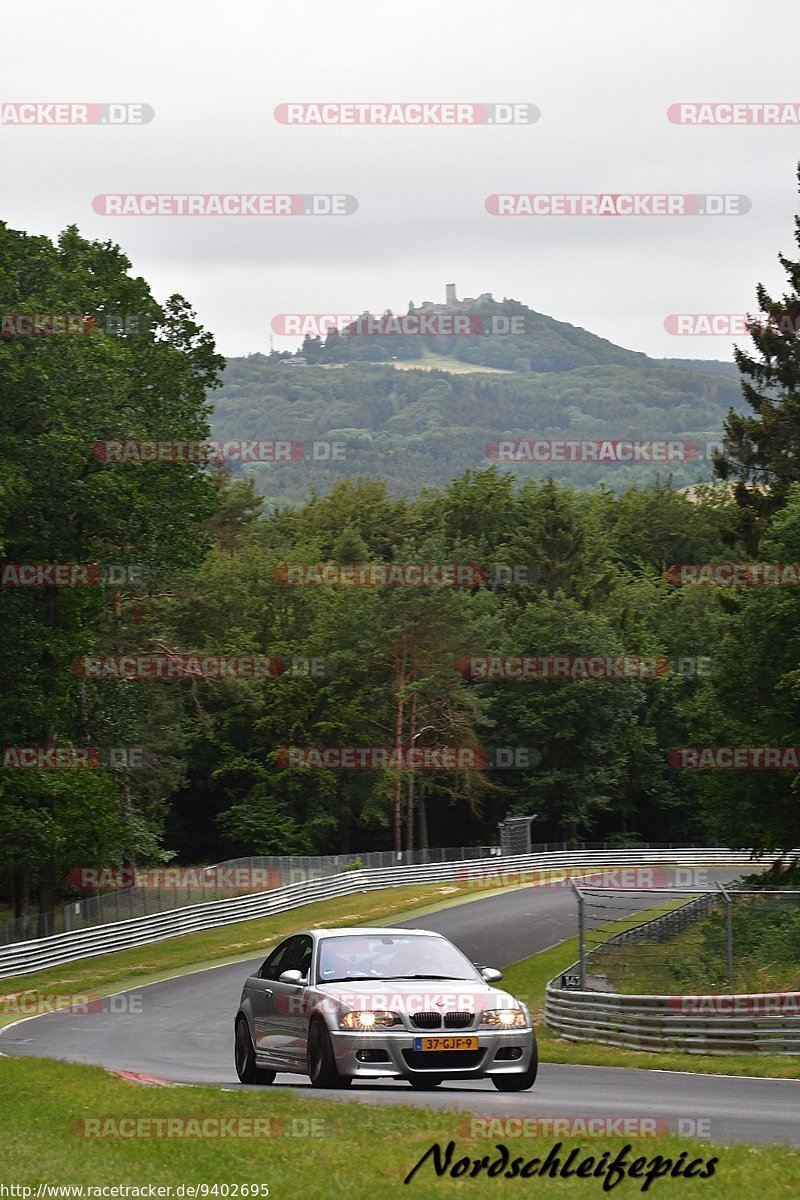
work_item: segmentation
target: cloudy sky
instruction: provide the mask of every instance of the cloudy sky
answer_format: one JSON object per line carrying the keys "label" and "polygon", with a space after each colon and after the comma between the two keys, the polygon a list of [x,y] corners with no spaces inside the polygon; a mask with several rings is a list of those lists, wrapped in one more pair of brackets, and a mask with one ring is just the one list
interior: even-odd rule
{"label": "cloudy sky", "polygon": [[[674,337],[663,328],[669,313],[735,313],[753,311],[755,282],[783,290],[777,251],[792,254],[800,125],[683,127],[667,120],[667,106],[680,101],[800,101],[797,56],[800,16],[795,0],[775,0],[763,9],[741,0],[606,0],[576,0],[568,6],[523,0],[492,6],[472,0],[405,0],[402,5],[349,0],[337,5],[311,0],[296,6],[260,0],[156,0],[84,6],[41,0],[34,8],[5,5],[0,59],[3,101],[137,102],[152,105],[156,118],[144,126],[0,127],[3,173],[1,218],[13,227],[52,236],[74,222],[85,236],[118,241],[161,300],[176,290],[188,298],[226,355],[268,350],[272,317],[287,312],[404,311],[409,300],[443,299],[445,283],[455,281],[460,297],[490,290],[654,356],[727,358],[732,344],[724,337]],[[275,106],[292,101],[440,101],[529,102],[542,110],[537,123],[507,127],[298,127],[275,121]],[[347,193],[358,197],[358,213],[339,218],[209,217],[111,217],[96,214],[91,199],[100,193]],[[496,193],[743,193],[753,202],[748,215],[721,217],[490,217],[483,204],[487,194]]]}

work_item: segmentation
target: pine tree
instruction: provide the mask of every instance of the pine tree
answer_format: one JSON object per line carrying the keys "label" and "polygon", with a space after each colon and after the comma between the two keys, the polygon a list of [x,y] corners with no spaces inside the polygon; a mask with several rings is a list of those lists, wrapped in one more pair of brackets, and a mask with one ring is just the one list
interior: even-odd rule
{"label": "pine tree", "polygon": [[[790,486],[800,480],[800,260],[791,260],[781,253],[777,256],[788,277],[790,289],[781,299],[773,299],[762,284],[757,285],[759,312],[768,318],[754,318],[748,329],[756,350],[752,353],[736,347],[735,359],[742,376],[742,390],[754,415],[730,410],[724,426],[723,450],[715,455],[715,472],[723,480],[731,480],[737,508],[728,533],[754,554],[771,516],[784,506]],[[800,217],[795,217],[795,239],[800,249]]]}

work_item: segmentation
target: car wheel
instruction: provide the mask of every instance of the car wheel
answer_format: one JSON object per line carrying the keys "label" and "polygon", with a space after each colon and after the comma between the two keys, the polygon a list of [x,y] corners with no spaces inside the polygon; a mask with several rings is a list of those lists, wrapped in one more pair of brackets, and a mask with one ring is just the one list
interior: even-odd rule
{"label": "car wheel", "polygon": [[341,1076],[337,1070],[329,1033],[322,1019],[314,1019],[309,1026],[307,1057],[307,1068],[312,1086],[319,1088],[333,1088],[350,1086],[353,1078]]}
{"label": "car wheel", "polygon": [[418,1075],[407,1078],[412,1087],[421,1090],[428,1090],[438,1087],[443,1081],[443,1077],[433,1076]]}
{"label": "car wheel", "polygon": [[532,1087],[537,1077],[538,1063],[537,1045],[534,1041],[529,1068],[524,1073],[512,1075],[498,1075],[492,1077],[492,1082],[497,1090],[504,1092],[513,1092],[526,1090]]}
{"label": "car wheel", "polygon": [[237,1075],[242,1083],[268,1085],[273,1083],[277,1072],[257,1067],[252,1041],[247,1022],[244,1017],[240,1017],[236,1024],[234,1056]]}

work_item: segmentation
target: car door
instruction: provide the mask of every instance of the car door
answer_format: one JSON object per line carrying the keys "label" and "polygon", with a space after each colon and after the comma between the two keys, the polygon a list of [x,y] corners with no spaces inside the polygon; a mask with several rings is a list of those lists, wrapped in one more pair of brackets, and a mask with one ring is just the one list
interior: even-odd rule
{"label": "car door", "polygon": [[286,953],[277,966],[277,977],[271,982],[275,1014],[275,1045],[283,1060],[293,1063],[299,1070],[305,1070],[306,1060],[306,1038],[305,1029],[308,1019],[306,1008],[306,987],[300,984],[281,982],[279,977],[284,971],[295,970],[308,976],[313,942],[309,935],[295,935],[290,942]]}
{"label": "car door", "polygon": [[307,1041],[310,1006],[309,991],[313,950],[313,938],[308,935],[298,935],[295,940],[296,944],[292,949],[290,965],[282,967],[282,970],[298,970],[304,978],[304,983],[297,985],[277,983],[277,987],[282,990],[280,1006],[286,1005],[290,1036],[289,1051],[298,1068],[304,1071],[306,1067]]}
{"label": "car door", "polygon": [[253,1016],[253,1036],[256,1053],[266,1055],[273,1066],[288,1065],[292,1060],[287,1048],[292,1034],[287,1025],[287,1015],[283,1004],[277,1002],[284,986],[276,984],[279,974],[285,969],[296,938],[292,937],[279,944],[266,959],[257,974],[248,981],[248,994],[250,998]]}

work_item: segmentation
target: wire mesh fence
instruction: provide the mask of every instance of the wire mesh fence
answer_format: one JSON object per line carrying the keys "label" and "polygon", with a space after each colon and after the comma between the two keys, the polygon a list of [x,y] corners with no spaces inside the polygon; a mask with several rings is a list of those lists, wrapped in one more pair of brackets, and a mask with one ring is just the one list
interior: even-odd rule
{"label": "wire mesh fence", "polygon": [[[578,976],[571,984],[593,990],[638,995],[674,995],[723,991],[749,993],[799,989],[800,985],[800,888],[750,889],[717,886],[714,890],[687,889],[698,893],[693,898],[677,889],[655,889],[648,899],[633,891],[576,887],[580,946]],[[658,910],[650,920],[642,920],[641,910],[646,904]]]}
{"label": "wire mesh fence", "polygon": [[256,856],[231,859],[206,867],[164,867],[133,871],[128,869],[93,872],[103,889],[95,895],[78,896],[51,912],[31,913],[0,923],[0,946],[108,923],[172,910],[337,874],[348,870],[486,858],[501,852],[497,846],[438,848],[409,852],[386,851],[322,856]]}
{"label": "wire mesh fence", "polygon": [[[51,912],[32,912],[0,923],[0,945],[7,945],[127,919],[169,911],[180,908],[338,874],[342,871],[482,859],[510,852],[498,846],[444,847],[408,851],[377,851],[321,856],[253,856],[230,859],[207,867],[181,868],[157,868],[132,873],[133,882],[125,886],[100,887],[95,895],[75,897]],[[619,849],[615,843],[606,841],[571,843],[563,841],[532,844],[530,853],[546,853],[572,850],[583,851]],[[642,848],[665,851],[688,848],[678,843],[641,843]]]}

